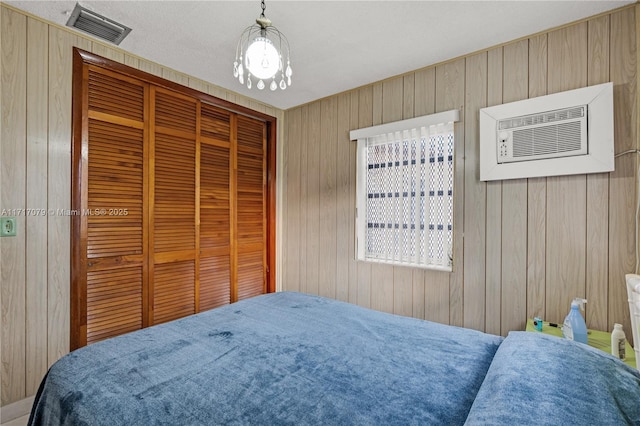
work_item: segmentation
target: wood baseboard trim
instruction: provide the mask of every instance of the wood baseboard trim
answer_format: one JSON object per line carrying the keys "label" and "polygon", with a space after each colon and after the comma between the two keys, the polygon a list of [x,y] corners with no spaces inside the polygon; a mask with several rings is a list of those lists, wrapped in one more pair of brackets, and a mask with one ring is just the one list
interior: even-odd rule
{"label": "wood baseboard trim", "polygon": [[35,396],[31,396],[26,398],[4,406],[0,407],[0,424],[6,423],[15,419],[29,414],[34,402]]}

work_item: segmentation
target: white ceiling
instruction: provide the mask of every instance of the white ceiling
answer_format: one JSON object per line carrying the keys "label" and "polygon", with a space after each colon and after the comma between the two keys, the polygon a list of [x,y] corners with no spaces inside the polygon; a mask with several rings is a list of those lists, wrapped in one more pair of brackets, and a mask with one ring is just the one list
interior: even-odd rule
{"label": "white ceiling", "polygon": [[[430,65],[629,4],[635,0],[563,1],[298,1],[266,0],[266,15],[289,40],[292,52],[292,86],[283,91],[258,90],[254,85],[250,91],[231,76],[237,41],[243,30],[255,22],[261,11],[260,0],[207,1],[80,1],[81,5],[134,29],[119,47],[134,54],[282,109],[286,109],[337,93]],[[76,1],[4,1],[8,4],[61,25],[65,24]]]}

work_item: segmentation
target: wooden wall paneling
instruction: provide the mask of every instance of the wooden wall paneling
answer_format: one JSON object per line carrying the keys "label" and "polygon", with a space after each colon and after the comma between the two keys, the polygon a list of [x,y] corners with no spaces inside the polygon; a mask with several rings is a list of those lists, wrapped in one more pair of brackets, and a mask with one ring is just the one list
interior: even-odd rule
{"label": "wooden wall paneling", "polygon": [[436,67],[436,111],[445,111],[451,109],[460,109],[460,121],[454,124],[455,140],[455,160],[453,230],[453,255],[454,261],[453,270],[449,275],[449,325],[463,326],[463,296],[464,262],[463,240],[464,236],[464,208],[465,138],[464,120],[465,82],[465,58]]}
{"label": "wooden wall paneling", "polygon": [[320,229],[320,217],[319,213],[320,205],[320,150],[321,106],[319,102],[308,105],[307,120],[307,128],[308,132],[306,138],[307,157],[306,174],[307,180],[306,243],[307,252],[306,277],[307,292],[313,294],[319,294],[319,244],[320,234],[323,230]]}
{"label": "wooden wall paneling", "polygon": [[159,65],[153,62],[147,61],[140,61],[138,69],[140,69],[140,70],[156,76],[161,77],[163,76],[163,68]]}
{"label": "wooden wall paneling", "polygon": [[[622,323],[626,331],[630,330],[629,310],[627,302],[625,279],[624,275],[634,271],[637,267],[636,263],[635,231],[635,211],[637,199],[636,191],[638,167],[638,155],[623,155],[615,160],[615,171],[610,174],[609,201],[609,282],[608,329],[616,322]],[[638,148],[638,124],[637,49],[636,14],[640,12],[637,7],[611,14],[610,29],[610,79],[614,84],[614,128],[616,153]]]}
{"label": "wooden wall paneling", "polygon": [[336,275],[337,261],[336,257],[337,241],[336,231],[337,227],[337,192],[336,188],[337,156],[337,97],[332,97],[320,101],[321,113],[319,173],[319,271],[319,295],[332,298],[336,298],[336,289],[337,279]]}
{"label": "wooden wall paneling", "polygon": [[[602,202],[609,199],[609,173],[587,174],[586,192],[587,196],[586,216],[586,297],[589,301],[589,308],[585,319],[589,327],[600,330],[609,330],[613,327],[608,322],[607,314],[608,302],[608,262],[609,218],[608,203]],[[609,37],[610,33],[609,26],[610,19],[607,14],[598,18],[588,21],[588,85],[604,83],[609,81]]]}
{"label": "wooden wall paneling", "polygon": [[390,313],[393,313],[393,308],[394,304],[393,297],[394,269],[392,266],[383,264],[373,263],[371,266],[371,308],[377,310]]}
{"label": "wooden wall paneling", "polygon": [[250,108],[253,110],[264,113],[266,110],[266,106],[262,103],[254,100],[250,100],[248,106]]}
{"label": "wooden wall paneling", "polygon": [[421,116],[435,113],[436,109],[436,102],[435,98],[436,94],[436,67],[431,67],[416,71],[414,79],[415,94],[414,99],[414,112],[415,116]]}
{"label": "wooden wall paneling", "polygon": [[299,206],[300,214],[299,242],[300,246],[299,256],[300,272],[299,270],[300,284],[300,291],[305,292],[309,292],[308,279],[307,271],[309,262],[308,255],[308,209],[309,200],[308,175],[308,167],[309,137],[308,133],[309,117],[309,108],[306,104],[305,106],[300,107],[300,137],[297,142],[300,147],[300,202]]}
{"label": "wooden wall paneling", "polygon": [[407,316],[413,316],[413,277],[412,268],[399,266],[395,266],[393,269],[394,295],[393,300],[393,313],[398,315]]}
{"label": "wooden wall paneling", "polygon": [[91,51],[96,54],[109,59],[122,63],[124,63],[125,59],[125,55],[123,51],[108,46],[96,41],[92,43],[92,47]]}
{"label": "wooden wall paneling", "polygon": [[203,93],[207,93],[208,85],[203,81],[199,79],[191,77],[188,77],[188,87]]}
{"label": "wooden wall paneling", "polygon": [[402,119],[407,119],[415,117],[414,108],[415,110],[415,73],[411,73],[403,77],[403,102]]}
{"label": "wooden wall paneling", "polygon": [[450,318],[449,314],[450,310],[449,299],[449,273],[437,271],[427,270],[425,273],[425,300],[424,305],[425,319],[428,320],[445,324],[449,324]]}
{"label": "wooden wall paneling", "polygon": [[[26,108],[27,116],[26,139],[27,150],[26,155],[26,208],[47,211],[47,166],[48,144],[47,128],[48,90],[48,26],[40,21],[28,17],[27,22],[27,77]],[[31,395],[35,393],[48,368],[47,349],[47,272],[48,268],[47,255],[47,216],[44,214],[26,217],[26,258],[30,266],[26,270],[26,362],[26,394]]]}
{"label": "wooden wall paneling", "polygon": [[[235,96],[235,99],[232,101],[237,104],[245,107],[250,108],[251,103],[250,99],[240,95],[235,94],[233,95],[229,95],[230,97]],[[253,81],[254,85],[257,82]]]}
{"label": "wooden wall paneling", "polygon": [[350,206],[355,205],[355,198],[350,197],[350,173],[353,168],[350,162],[350,149],[353,143],[349,140],[350,120],[350,94],[340,94],[337,99],[337,128],[336,137],[337,141],[336,160],[336,201],[337,205],[336,218],[336,249],[335,253],[336,263],[336,299],[349,302],[350,287],[349,264],[354,252],[351,243],[353,239],[351,228],[355,218],[350,215],[354,209]]}
{"label": "wooden wall paneling", "polygon": [[[357,290],[357,304],[367,308],[371,307],[372,265],[366,262],[357,261],[357,277],[358,281]],[[373,123],[373,86],[367,86],[358,90],[358,107],[357,128],[370,127]],[[365,214],[363,211],[356,214]]]}
{"label": "wooden wall paneling", "polygon": [[485,331],[485,283],[486,237],[485,233],[486,217],[486,183],[480,181],[479,140],[479,109],[486,106],[487,90],[487,53],[485,52],[467,58],[465,74],[465,144],[464,217],[464,250],[465,254],[463,263],[464,285],[463,326],[469,328]]}
{"label": "wooden wall paneling", "polygon": [[[415,92],[414,99],[414,116],[419,116],[431,114],[435,113],[435,82],[435,67],[431,67],[414,72],[414,88]],[[413,316],[419,318],[426,318],[425,308],[426,296],[426,291],[425,284],[428,278],[431,283],[433,280],[432,276],[443,276],[437,272],[421,269],[413,269]]]}
{"label": "wooden wall paneling", "polygon": [[[502,292],[501,334],[505,335],[511,330],[523,330],[526,324],[527,266],[527,179],[512,179],[503,182],[502,207],[502,277],[503,285]],[[503,102],[510,102],[528,98],[528,39],[504,46],[503,51]]]}
{"label": "wooden wall paneling", "polygon": [[285,169],[287,185],[285,210],[281,213],[286,215],[284,232],[285,248],[282,254],[283,274],[283,289],[289,291],[301,291],[300,259],[300,236],[304,222],[301,213],[301,207],[303,203],[303,195],[301,191],[301,177],[302,171],[300,162],[302,149],[301,124],[301,108],[296,108],[287,112],[286,124],[288,129],[287,134],[287,147],[285,157],[286,164]]}
{"label": "wooden wall paneling", "polygon": [[48,216],[48,265],[56,265],[48,270],[48,361],[50,365],[70,350],[70,287],[69,283],[70,271],[70,216],[57,213],[71,208],[70,190],[71,174],[71,107],[73,55],[73,47],[91,49],[91,42],[85,39],[58,28],[49,26],[49,63],[48,132],[49,136],[48,155],[48,208],[53,210],[56,214]]}
{"label": "wooden wall paneling", "polygon": [[3,8],[0,12],[2,16],[2,26],[11,29],[3,34],[0,50],[2,57],[2,106],[0,160],[1,181],[6,184],[0,187],[0,206],[11,211],[1,216],[14,216],[16,220],[16,237],[3,237],[0,243],[0,255],[2,259],[2,267],[0,271],[2,299],[3,303],[1,314],[2,319],[1,342],[2,348],[0,369],[2,384],[1,401],[3,405],[20,400],[26,396],[25,369],[26,332],[25,327],[25,277],[26,263],[25,255],[26,239],[26,215],[20,211],[26,207],[24,194],[27,187],[27,176],[25,172],[26,157],[27,93],[27,20],[25,16]]}
{"label": "wooden wall paneling", "polygon": [[[545,318],[546,259],[545,255],[546,249],[546,176],[537,178],[529,178],[527,185],[528,204],[527,233],[527,318],[541,317]],[[547,95],[547,35],[543,34],[529,39],[529,98]]]}
{"label": "wooden wall paneling", "polygon": [[140,65],[140,59],[137,57],[125,53],[124,58],[124,64],[133,68],[138,69],[139,69]]}
{"label": "wooden wall paneling", "polygon": [[188,85],[188,77],[181,73],[166,67],[161,67],[162,69],[161,75],[164,79],[186,86]]}
{"label": "wooden wall paneling", "polygon": [[[349,140],[349,167],[348,171],[349,183],[349,192],[348,196],[350,201],[348,205],[349,209],[348,216],[349,217],[348,230],[349,239],[348,266],[348,301],[354,304],[358,304],[358,287],[359,281],[358,276],[359,264],[363,262],[357,262],[355,255],[355,244],[356,196],[356,181],[357,143],[353,141]],[[349,130],[354,130],[359,128],[358,122],[359,116],[359,92],[355,90],[349,93]],[[346,138],[351,139],[348,135]]]}
{"label": "wooden wall paneling", "polygon": [[[502,181],[491,181],[486,184],[487,195],[486,226],[486,285],[485,332],[495,334],[501,334],[501,310],[502,274]],[[487,76],[487,106],[497,105],[502,103],[503,48],[499,47],[488,51]]]}
{"label": "wooden wall paneling", "polygon": [[226,92],[226,99],[231,102],[236,103],[238,103],[237,102],[239,95],[238,95],[234,92]]}
{"label": "wooden wall paneling", "polygon": [[230,100],[228,94],[228,92],[221,88],[213,85],[209,83],[207,89],[206,93],[208,93],[212,95],[221,99]]}
{"label": "wooden wall paneling", "polygon": [[[547,177],[547,225],[546,280],[547,284],[546,297],[547,317],[549,321],[558,322],[562,321],[568,312],[571,300],[575,297],[584,297],[586,293],[585,271],[586,239],[586,175],[581,175]],[[548,33],[548,93],[554,93],[586,86],[588,57],[587,40],[587,22],[578,24]]]}

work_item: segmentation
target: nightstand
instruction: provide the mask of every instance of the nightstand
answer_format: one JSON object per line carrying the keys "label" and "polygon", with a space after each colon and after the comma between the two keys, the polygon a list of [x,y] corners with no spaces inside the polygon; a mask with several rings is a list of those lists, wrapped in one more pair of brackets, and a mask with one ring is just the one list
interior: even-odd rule
{"label": "nightstand", "polygon": [[[588,345],[601,350],[607,353],[611,354],[611,333],[602,331],[588,329]],[[634,349],[631,346],[627,340],[626,345],[626,359],[622,361],[633,368],[636,368],[636,361]],[[561,324],[556,327],[549,326],[545,321],[542,332],[541,333],[562,338]],[[526,331],[540,333],[534,327],[532,319],[527,319]]]}

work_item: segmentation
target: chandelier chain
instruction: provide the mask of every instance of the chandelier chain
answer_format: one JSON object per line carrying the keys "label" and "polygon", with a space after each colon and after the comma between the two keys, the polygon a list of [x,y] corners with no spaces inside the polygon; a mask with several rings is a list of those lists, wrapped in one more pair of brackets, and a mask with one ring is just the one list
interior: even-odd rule
{"label": "chandelier chain", "polygon": [[265,2],[264,0],[261,1],[261,6],[262,10],[261,17],[265,18],[265,11],[266,7]]}

